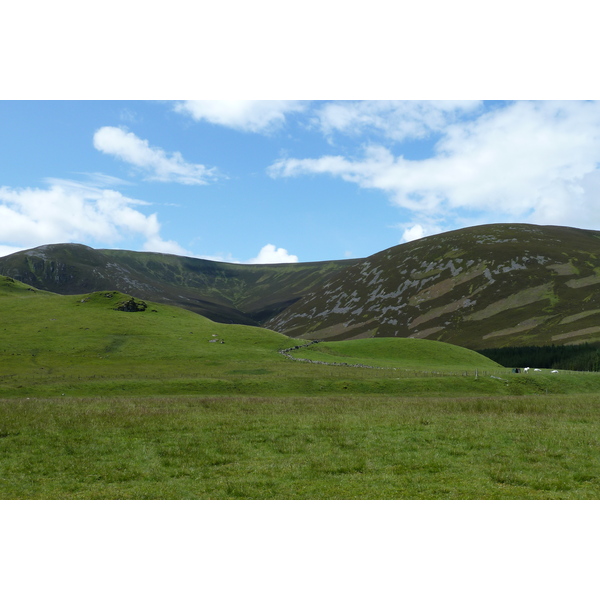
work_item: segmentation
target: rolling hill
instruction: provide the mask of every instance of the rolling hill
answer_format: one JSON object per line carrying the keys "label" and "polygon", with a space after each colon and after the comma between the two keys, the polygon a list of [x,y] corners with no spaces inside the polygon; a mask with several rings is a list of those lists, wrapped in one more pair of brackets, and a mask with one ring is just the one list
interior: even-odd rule
{"label": "rolling hill", "polygon": [[272,265],[230,264],[171,255],[115,250],[97,250],[77,244],[48,245],[0,258],[0,273],[37,288],[61,294],[79,294],[112,289],[147,300],[178,306],[206,316],[214,321],[265,327],[294,338],[340,340],[382,337],[409,337],[441,341],[473,349],[512,346],[577,343],[600,340],[600,232],[564,227],[517,224],[495,224],[457,230],[396,246],[363,259]]}
{"label": "rolling hill", "polygon": [[441,234],[391,248],[370,257],[337,273],[318,290],[310,293],[266,322],[265,326],[295,337],[336,340],[369,337],[409,337],[443,341],[473,349],[515,345],[564,344],[600,340],[600,233],[572,228],[511,224],[482,226]]}
{"label": "rolling hill", "polygon": [[38,247],[0,258],[0,274],[11,277],[36,288],[62,294],[77,294],[114,289],[143,299],[179,306],[207,317],[216,322],[260,326],[267,319],[299,299],[311,288],[320,286],[334,273],[356,262],[352,260],[331,261],[311,263],[272,265],[240,265],[165,254],[116,250],[98,250],[79,244],[57,244]]}
{"label": "rolling hill", "polygon": [[[0,275],[0,436],[2,499],[294,499],[503,498],[598,498],[597,454],[598,424],[597,397],[599,374],[548,373],[516,374],[471,350],[424,339],[377,338],[313,343],[309,346],[264,328],[216,323],[190,311],[109,291],[64,296],[39,289]],[[282,353],[295,343],[294,361]]]}
{"label": "rolling hill", "polygon": [[[505,372],[498,364],[471,350],[425,340],[392,339],[366,340],[320,344],[320,351],[334,363],[342,356],[346,365],[367,362],[374,368],[343,368],[291,359],[282,351],[302,342],[263,328],[234,324],[220,324],[182,308],[133,298],[116,291],[93,292],[88,294],[64,295],[38,290],[11,278],[0,276],[0,313],[4,316],[0,323],[0,397],[129,396],[184,394],[209,395],[258,395],[315,394],[352,390],[363,393],[397,392],[401,388],[406,392],[406,382],[399,379],[400,371],[407,368],[419,371],[408,376],[426,375],[433,369],[457,371],[480,369]],[[498,382],[491,379],[483,384],[468,377],[458,377],[461,393],[498,392]]]}

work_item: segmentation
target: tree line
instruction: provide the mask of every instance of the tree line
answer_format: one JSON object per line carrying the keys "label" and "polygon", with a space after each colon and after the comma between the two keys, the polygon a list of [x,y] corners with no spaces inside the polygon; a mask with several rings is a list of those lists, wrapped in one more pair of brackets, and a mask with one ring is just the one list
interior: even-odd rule
{"label": "tree line", "polygon": [[505,367],[523,367],[586,371],[600,371],[600,343],[583,343],[585,344],[569,345],[531,346],[492,348],[477,351]]}

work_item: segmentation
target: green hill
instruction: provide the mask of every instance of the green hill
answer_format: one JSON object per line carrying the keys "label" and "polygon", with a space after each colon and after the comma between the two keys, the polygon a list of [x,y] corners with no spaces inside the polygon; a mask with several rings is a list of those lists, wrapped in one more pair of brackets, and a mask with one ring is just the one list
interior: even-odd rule
{"label": "green hill", "polygon": [[501,224],[475,227],[433,236],[392,248],[374,255],[337,273],[319,289],[306,294],[303,298],[270,319],[264,326],[296,337],[333,340],[379,337],[409,337],[443,341],[473,349],[512,346],[577,343],[600,340],[600,233],[570,228],[512,224]]}
{"label": "green hill", "polygon": [[[114,291],[65,296],[41,291],[8,278],[0,277],[0,398],[100,397],[231,396],[257,397],[354,395],[433,396],[463,397],[489,395],[587,392],[597,390],[597,377],[542,373],[527,378],[511,377],[511,371],[470,350],[430,340],[384,338],[317,343],[303,349],[304,342],[266,329],[242,325],[219,324],[185,309],[142,300]],[[283,350],[297,348],[289,352],[295,360],[290,360]]]}
{"label": "green hill", "polygon": [[61,294],[79,294],[114,289],[147,300],[179,306],[207,317],[216,322],[245,324],[257,326],[303,296],[306,292],[324,283],[334,273],[357,261],[351,260],[272,265],[242,265],[157,253],[116,250],[98,250],[79,244],[54,244],[15,253],[0,259],[0,274],[17,279],[31,286]]}
{"label": "green hill", "polygon": [[[216,323],[191,311],[108,290],[67,296],[44,291],[0,275],[0,405],[1,499],[270,499],[527,498],[550,499],[597,498],[597,396],[600,374],[546,373],[515,375],[475,352],[445,343],[421,339],[378,338],[314,343],[302,348],[305,341],[257,327]],[[283,350],[300,360],[289,360]]]}
{"label": "green hill", "polygon": [[498,369],[499,365],[490,359],[474,351],[446,343],[426,340],[406,338],[373,338],[366,339],[320,343],[303,348],[293,353],[294,357],[329,362],[345,362],[351,364],[362,364],[377,367],[427,371],[431,370],[452,372],[464,369]]}
{"label": "green hill", "polygon": [[600,232],[572,228],[518,224],[496,224],[468,228],[429,237],[390,248],[364,259],[271,265],[230,264],[164,254],[110,250],[97,250],[77,244],[60,244],[40,247],[0,258],[0,273],[34,287],[61,294],[81,294],[113,289],[142,299],[188,309],[218,322],[261,326],[298,339],[335,341],[368,338],[413,338],[441,341],[477,350],[511,346],[536,346],[600,342]]}
{"label": "green hill", "polygon": [[119,292],[96,292],[89,294],[64,296],[40,291],[3,276],[0,282],[0,307],[2,311],[0,357],[0,382],[9,387],[44,385],[52,384],[59,390],[63,382],[68,385],[94,380],[115,382],[135,380],[154,381],[190,378],[199,381],[203,378],[218,379],[232,370],[268,369],[271,364],[285,362],[276,351],[290,342],[286,336],[264,329],[237,325],[223,325],[181,308],[137,300],[138,312],[125,311],[132,298]]}
{"label": "green hill", "polygon": [[401,386],[395,369],[417,369],[413,376],[428,374],[432,368],[443,366],[459,369],[488,368],[506,371],[488,359],[473,352],[445,344],[416,340],[381,339],[314,345],[330,362],[357,362],[379,366],[383,369],[350,369],[290,360],[280,351],[303,342],[266,329],[241,325],[220,324],[182,308],[136,299],[116,291],[64,296],[38,290],[10,278],[0,277],[0,310],[3,317],[0,327],[0,396],[32,396],[91,395],[110,396],[184,394],[264,394],[268,395],[330,393],[351,389],[358,393],[396,393]]}

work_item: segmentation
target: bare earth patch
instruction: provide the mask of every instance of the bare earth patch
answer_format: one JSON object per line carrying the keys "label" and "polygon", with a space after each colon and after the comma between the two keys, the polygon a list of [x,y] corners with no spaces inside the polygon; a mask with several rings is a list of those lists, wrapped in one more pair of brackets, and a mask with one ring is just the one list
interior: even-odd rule
{"label": "bare earth patch", "polygon": [[559,264],[548,265],[546,268],[554,271],[558,275],[574,275],[578,274],[577,268],[571,263],[557,263]]}
{"label": "bare earth patch", "polygon": [[444,327],[440,326],[439,327],[435,327],[424,330],[420,332],[415,332],[408,337],[421,339],[427,337],[445,329]]}
{"label": "bare earth patch", "polygon": [[592,315],[600,313],[600,310],[591,310],[587,311],[566,317],[560,321],[559,325],[568,324]]}
{"label": "bare earth patch", "polygon": [[484,335],[482,339],[485,339],[518,333],[534,328],[540,324],[552,317],[550,316],[543,317],[535,317],[522,322],[517,325],[513,327],[497,331]]}
{"label": "bare earth patch", "polygon": [[563,334],[552,336],[552,340],[555,341],[577,337],[600,332],[600,326],[591,327],[575,331]]}
{"label": "bare earth patch", "polygon": [[570,280],[566,282],[566,286],[577,289],[577,288],[586,287],[590,285],[600,284],[600,276],[594,274],[584,278]]}
{"label": "bare earth patch", "polygon": [[552,292],[552,283],[545,284],[523,290],[504,299],[493,303],[489,305],[484,309],[465,317],[465,320],[482,320],[493,316],[501,312],[515,308],[518,308],[544,299],[548,294]]}
{"label": "bare earth patch", "polygon": [[457,300],[439,308],[435,308],[416,318],[408,325],[409,329],[413,329],[423,323],[447,313],[456,311],[469,305],[470,301],[468,297]]}

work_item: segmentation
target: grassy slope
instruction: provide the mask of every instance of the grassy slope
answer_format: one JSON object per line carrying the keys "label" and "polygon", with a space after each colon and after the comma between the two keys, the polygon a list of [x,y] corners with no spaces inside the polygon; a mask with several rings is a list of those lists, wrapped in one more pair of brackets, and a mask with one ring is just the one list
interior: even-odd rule
{"label": "grassy slope", "polygon": [[305,263],[266,265],[239,265],[167,254],[116,250],[96,250],[80,244],[54,244],[16,253],[0,259],[0,273],[16,278],[38,288],[63,294],[75,294],[114,289],[150,300],[179,306],[206,316],[218,322],[258,325],[300,297],[310,289],[321,284],[334,273],[357,261],[353,259]]}
{"label": "grassy slope", "polygon": [[[332,349],[345,358],[331,362],[369,362],[384,369],[367,369],[327,366],[287,360],[277,350],[299,343],[278,333],[254,327],[218,324],[196,314],[174,307],[151,303],[145,312],[125,313],[113,309],[128,297],[116,292],[66,296],[32,290],[8,281],[3,287],[0,357],[0,397],[103,396],[146,396],[179,394],[320,395],[343,393],[459,396],[463,395],[554,392],[559,393],[592,391],[596,379],[592,376],[538,374],[527,379],[508,377],[509,369],[493,369],[491,361],[474,353],[447,345],[415,340],[367,340],[322,346],[321,354],[330,362]],[[448,372],[458,373],[457,377],[435,377]],[[211,339],[223,340],[224,344],[210,343]],[[482,376],[475,380],[475,367]],[[305,350],[307,357],[316,350]],[[410,353],[398,349],[411,347]],[[486,375],[502,377],[496,380]]]}
{"label": "grassy slope", "polygon": [[[276,333],[251,327],[216,324],[185,310],[150,303],[146,312],[124,313],[113,310],[127,295],[98,293],[67,297],[31,290],[25,285],[0,279],[0,498],[600,498],[597,458],[600,434],[599,377],[579,374],[511,376],[503,369],[504,380],[487,377],[410,377],[393,370],[332,367],[289,361],[276,351],[298,342]],[[487,359],[459,348],[417,340],[362,340],[320,346],[323,356],[374,362],[401,367],[412,364],[421,376],[424,365],[470,368]],[[208,343],[214,334],[226,343]]]}
{"label": "grassy slope", "polygon": [[27,401],[23,400],[0,400],[0,498],[235,499],[476,499],[598,499],[600,495],[598,464],[600,417],[597,398],[586,396],[547,396],[530,399],[514,397],[461,399],[336,396],[323,398],[190,398]]}
{"label": "grassy slope", "polygon": [[354,363],[391,368],[416,369],[424,371],[435,370],[450,371],[464,369],[486,369],[492,371],[497,371],[502,368],[495,362],[473,351],[442,342],[405,338],[374,338],[368,339],[318,343],[293,353],[295,357],[317,360]]}
{"label": "grassy slope", "polygon": [[[229,373],[261,371],[267,372],[271,365],[284,362],[277,350],[290,342],[285,336],[263,329],[238,325],[217,324],[197,314],[175,307],[150,303],[145,312],[129,313],[114,310],[118,305],[129,297],[117,292],[98,292],[83,295],[63,296],[37,291],[27,291],[27,285],[6,293],[1,298],[4,318],[0,326],[2,336],[0,378],[6,393],[24,388],[31,391],[38,385],[60,393],[96,382],[104,382],[108,393],[111,384],[135,388],[135,381],[146,387],[161,380],[212,379],[214,386]],[[224,340],[224,344],[208,342],[213,339]]]}

